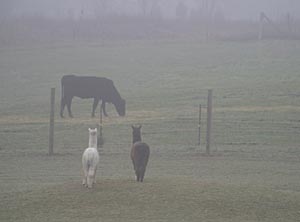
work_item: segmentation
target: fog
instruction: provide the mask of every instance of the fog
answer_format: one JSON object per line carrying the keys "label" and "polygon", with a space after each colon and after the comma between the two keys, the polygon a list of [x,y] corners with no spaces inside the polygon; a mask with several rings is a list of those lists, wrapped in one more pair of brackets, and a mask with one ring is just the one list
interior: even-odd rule
{"label": "fog", "polygon": [[183,5],[186,9],[181,13],[186,17],[202,17],[208,14],[219,15],[226,19],[239,20],[253,20],[257,19],[260,12],[264,12],[271,17],[277,19],[288,13],[295,18],[299,18],[300,14],[300,0],[211,0],[0,0],[1,17],[7,17],[42,16],[55,19],[68,18],[78,19],[79,18],[93,18],[107,16],[155,16],[167,19],[173,19],[179,16],[176,10],[179,4]]}
{"label": "fog", "polygon": [[[300,0],[0,0],[0,217],[0,221],[145,221],[187,221],[191,222],[208,221],[269,221],[276,222],[300,220],[300,74]],[[82,157],[85,149],[89,144],[88,128],[99,127],[100,159],[95,187],[89,192],[82,187]],[[150,156],[144,184],[135,183],[135,169],[141,168],[132,165],[130,154],[135,154],[131,125],[142,124],[142,138],[150,147]],[[78,78],[65,75],[94,76],[87,78]],[[66,113],[71,110],[71,100],[74,118]],[[103,111],[106,103],[108,118]],[[106,77],[101,82],[96,77]],[[90,116],[95,109],[95,119]]]}
{"label": "fog", "polygon": [[261,11],[265,16],[264,38],[269,37],[284,38],[288,37],[299,38],[300,34],[300,1],[296,0],[228,0],[224,1],[218,0],[0,0],[0,44],[2,45],[33,42],[81,40],[86,41],[112,40],[116,39],[121,40],[146,38],[183,36],[204,38],[211,37],[221,39],[257,39],[261,18]]}

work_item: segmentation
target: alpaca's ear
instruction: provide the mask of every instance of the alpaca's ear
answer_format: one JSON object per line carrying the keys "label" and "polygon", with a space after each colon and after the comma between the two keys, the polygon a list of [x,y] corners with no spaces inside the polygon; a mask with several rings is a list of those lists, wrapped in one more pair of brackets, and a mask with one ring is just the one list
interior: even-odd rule
{"label": "alpaca's ear", "polygon": [[134,125],[131,125],[132,129],[136,128],[134,126]]}
{"label": "alpaca's ear", "polygon": [[89,129],[88,127],[89,133],[91,131],[90,127]]}
{"label": "alpaca's ear", "polygon": [[139,124],[138,129],[141,129],[142,127],[142,125],[140,125]]}

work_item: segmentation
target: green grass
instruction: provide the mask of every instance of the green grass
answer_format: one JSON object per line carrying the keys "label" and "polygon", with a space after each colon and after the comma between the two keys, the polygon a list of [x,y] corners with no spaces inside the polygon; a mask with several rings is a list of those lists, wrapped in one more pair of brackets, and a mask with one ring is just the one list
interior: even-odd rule
{"label": "green grass", "polygon": [[[203,42],[195,40],[173,39],[174,40],[133,41],[113,43],[80,43],[32,45],[0,48],[0,190],[0,221],[147,221],[298,221],[299,209],[300,132],[299,103],[300,96],[299,53],[300,43],[296,41],[230,42]],[[74,99],[72,107],[75,119],[59,119],[58,114],[60,99],[60,79],[63,74],[93,75],[111,78],[127,103],[127,114],[125,118],[118,117],[112,105],[107,106],[110,117],[104,119],[104,147],[101,151],[101,159],[96,190],[88,191],[81,187],[81,154],[88,143],[87,128],[95,126],[99,120],[90,118],[92,105],[92,100]],[[135,184],[129,154],[131,143],[131,124],[142,123],[143,139],[151,146],[151,156],[144,184]],[[55,155],[47,157],[50,87],[56,87]],[[213,129],[212,156],[205,156],[205,127],[207,91],[213,88]],[[201,147],[197,147],[198,103],[203,104]]]}
{"label": "green grass", "polygon": [[[273,221],[274,219],[278,221],[295,221],[299,215],[299,193],[283,192],[245,186],[226,186],[214,183],[206,183],[196,180],[182,178],[156,179],[151,179],[143,184],[138,184],[131,180],[113,179],[102,179],[93,190],[85,190],[78,184],[65,184],[62,186],[55,186],[49,189],[23,193],[5,197],[6,204],[1,207],[1,218],[6,221],[43,221],[47,220],[54,221],[203,221]],[[20,202],[14,203],[16,197]],[[33,216],[31,212],[35,212]]]}

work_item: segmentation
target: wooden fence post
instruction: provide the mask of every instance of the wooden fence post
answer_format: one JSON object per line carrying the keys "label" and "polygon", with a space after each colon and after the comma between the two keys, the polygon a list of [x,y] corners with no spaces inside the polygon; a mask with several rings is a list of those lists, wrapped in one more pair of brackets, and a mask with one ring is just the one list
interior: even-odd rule
{"label": "wooden fence post", "polygon": [[262,12],[260,13],[259,24],[259,31],[258,40],[262,40],[263,38],[264,24],[264,13]]}
{"label": "wooden fence post", "polygon": [[103,144],[104,144],[103,137],[103,132],[102,134],[103,128],[103,122],[102,124],[103,120],[103,117],[102,112],[103,108],[102,106],[103,102],[100,106],[100,116],[99,131],[99,136],[97,140],[98,142],[98,148],[102,148]]}
{"label": "wooden fence post", "polygon": [[198,130],[198,144],[200,147],[201,137],[201,103],[199,106],[199,115]]}
{"label": "wooden fence post", "polygon": [[51,88],[51,92],[50,105],[50,119],[49,136],[49,155],[53,155],[54,137],[54,119],[55,103],[55,88]]}
{"label": "wooden fence post", "polygon": [[210,154],[211,137],[211,133],[212,119],[212,89],[210,89],[208,90],[208,94],[207,111],[207,126],[206,143],[206,153],[209,154]]}

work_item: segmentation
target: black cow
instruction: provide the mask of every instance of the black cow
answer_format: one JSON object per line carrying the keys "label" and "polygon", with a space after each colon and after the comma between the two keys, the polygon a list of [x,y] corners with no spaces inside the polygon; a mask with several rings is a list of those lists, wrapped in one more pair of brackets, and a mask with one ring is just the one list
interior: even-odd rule
{"label": "black cow", "polygon": [[120,94],[115,87],[113,81],[109,79],[102,77],[82,76],[68,75],[64,75],[61,80],[61,84],[62,90],[60,115],[63,119],[63,113],[66,104],[68,111],[69,117],[73,117],[71,110],[71,105],[73,97],[77,97],[85,99],[88,98],[94,98],[92,113],[92,117],[96,116],[95,115],[95,110],[100,100],[102,100],[102,107],[103,113],[106,117],[107,115],[105,108],[105,103],[111,103],[115,105],[116,110],[120,116],[125,116],[125,100],[121,98]]}

